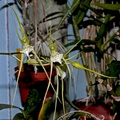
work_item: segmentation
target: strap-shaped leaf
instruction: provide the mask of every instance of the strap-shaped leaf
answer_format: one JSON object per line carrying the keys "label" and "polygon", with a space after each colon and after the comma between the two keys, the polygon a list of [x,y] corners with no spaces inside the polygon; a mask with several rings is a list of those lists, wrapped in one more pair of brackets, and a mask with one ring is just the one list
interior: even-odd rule
{"label": "strap-shaped leaf", "polygon": [[[80,24],[86,15],[86,13],[88,9],[86,6],[80,5],[80,9],[77,14],[75,20],[77,24]],[[84,4],[89,6],[91,1],[92,0],[85,0],[84,3]]]}
{"label": "strap-shaped leaf", "polygon": [[7,109],[13,107],[11,108],[16,108],[21,110],[22,109],[16,106],[14,106],[7,104],[0,104],[0,110],[5,109]]}
{"label": "strap-shaped leaf", "polygon": [[120,4],[111,4],[99,3],[97,2],[92,4],[95,5],[108,10],[119,10],[120,8]]}

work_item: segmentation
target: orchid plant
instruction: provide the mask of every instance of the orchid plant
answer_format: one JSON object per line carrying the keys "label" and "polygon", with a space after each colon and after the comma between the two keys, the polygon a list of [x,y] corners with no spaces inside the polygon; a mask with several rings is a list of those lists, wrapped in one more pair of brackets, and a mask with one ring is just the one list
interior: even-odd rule
{"label": "orchid plant", "polygon": [[[38,120],[42,119],[42,117],[45,105],[46,100],[46,96],[48,91],[50,87],[51,86],[55,94],[55,106],[54,111],[53,120],[55,120],[56,116],[57,101],[59,100],[60,103],[62,103],[64,115],[57,119],[59,120],[66,117],[67,120],[68,116],[70,118],[73,114],[72,112],[66,113],[65,103],[64,88],[64,82],[66,77],[68,77],[69,77],[72,82],[72,75],[71,71],[70,66],[74,67],[77,69],[79,69],[91,72],[95,75],[101,76],[107,78],[114,79],[115,77],[108,76],[97,72],[93,70],[83,66],[83,65],[76,61],[74,61],[70,60],[74,57],[76,57],[76,55],[73,56],[69,58],[69,53],[83,40],[79,38],[75,44],[70,49],[65,51],[62,53],[59,52],[57,48],[58,47],[57,40],[54,40],[53,36],[52,38],[52,32],[55,32],[52,30],[52,26],[50,29],[49,36],[48,42],[49,40],[49,44],[48,46],[50,50],[50,56],[48,58],[38,55],[34,49],[34,47],[30,45],[30,40],[26,33],[26,32],[21,22],[20,21],[18,16],[14,9],[11,6],[11,8],[15,14],[16,17],[19,25],[21,35],[17,30],[18,37],[20,41],[23,46],[19,53],[20,55],[21,53],[21,59],[17,58],[14,54],[7,54],[13,56],[14,58],[20,62],[20,65],[16,83],[16,86],[13,99],[12,105],[9,106],[9,105],[5,107],[19,108],[22,112],[23,113],[25,118],[29,117],[27,116],[26,116],[23,110],[18,107],[14,106],[14,102],[16,94],[17,89],[18,87],[18,83],[19,79],[23,64],[26,63],[32,65],[36,68],[36,66],[42,66],[43,69],[49,81],[48,84],[45,94],[40,112],[38,116]],[[102,120],[104,118],[100,119],[88,112],[82,111],[77,108],[71,103],[70,103],[72,107],[76,108],[78,110],[73,112],[79,113],[79,115],[91,116],[92,117],[98,120]],[[53,68],[55,68],[57,73],[56,78],[57,88],[55,89],[53,84],[51,81],[52,72]],[[77,6],[79,2],[79,1],[75,3],[71,8],[64,16],[62,20],[63,22],[69,13],[70,11],[74,10]],[[48,74],[44,66],[47,65],[51,65],[50,76]],[[62,98],[58,97],[59,87],[60,80],[62,84],[61,87]],[[86,104],[89,100],[90,99],[94,99],[94,98],[91,93],[89,95],[86,100]],[[28,57],[27,58],[24,62],[24,55]],[[61,21],[57,27],[57,30],[61,24]],[[110,90],[111,92],[111,89],[109,85],[107,85]],[[68,76],[67,76],[66,71],[68,71]],[[101,82],[99,78],[98,82],[101,83]],[[37,72],[37,69],[35,69],[35,72]],[[6,54],[7,53],[0,53],[2,54]],[[112,98],[116,99],[115,96]],[[32,56],[31,58],[31,54],[32,52]],[[65,67],[65,69],[62,68]]]}

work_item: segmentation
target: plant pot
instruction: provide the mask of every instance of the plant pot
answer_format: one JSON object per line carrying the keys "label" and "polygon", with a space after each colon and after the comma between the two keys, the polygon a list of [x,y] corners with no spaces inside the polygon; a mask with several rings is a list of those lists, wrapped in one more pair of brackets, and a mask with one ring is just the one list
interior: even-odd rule
{"label": "plant pot", "polygon": [[[76,101],[72,102],[81,110],[83,110],[90,113],[94,115],[98,118],[103,118],[104,116],[104,120],[109,120],[110,114],[110,110],[108,106],[104,104],[101,104],[101,102],[99,103],[100,102],[95,103],[89,102],[87,106],[86,105],[85,106],[86,102],[81,102],[81,101],[77,103],[74,102]],[[83,117],[84,116],[79,117],[82,119]],[[90,118],[88,119],[90,120]]]}
{"label": "plant pot", "polygon": [[27,99],[29,93],[30,87],[29,89],[29,85],[27,85],[27,83],[22,82],[24,81],[19,81],[19,87],[21,99],[22,103],[25,103]]}
{"label": "plant pot", "polygon": [[109,120],[109,110],[103,106],[101,105],[92,105],[92,103],[89,103],[88,106],[86,106],[78,107],[82,110],[84,110],[90,113],[95,115],[95,116],[99,118],[103,116],[104,116],[105,119],[103,120]]}
{"label": "plant pot", "polygon": [[[21,98],[21,102],[24,103],[25,103],[28,96],[28,95],[30,88],[29,87],[34,84],[32,82],[28,82],[28,78],[26,73],[25,72],[21,72],[20,74],[18,84],[19,82],[19,89]],[[17,80],[18,75],[18,71],[20,69],[17,67],[15,67],[15,71],[17,71],[15,74]]]}
{"label": "plant pot", "polygon": [[[20,94],[22,103],[23,105],[26,101],[29,94],[30,89],[33,88],[37,87],[37,90],[38,88],[41,94],[42,92],[42,96],[44,95],[43,91],[44,91],[45,93],[48,84],[48,80],[49,81],[47,76],[46,74],[41,67],[38,67],[38,71],[37,73],[33,72],[34,70],[33,66],[24,64],[23,66],[24,68],[24,72],[21,72],[19,78],[19,86]],[[56,71],[54,68],[52,72],[51,78],[52,82],[54,79],[55,74],[56,76]],[[50,77],[50,66],[46,65],[48,66],[45,66],[45,68],[49,77]],[[46,97],[47,97],[47,98],[52,96],[52,93],[50,88],[49,90]],[[17,79],[18,73],[18,69],[20,68],[16,67],[15,70],[16,71],[17,71],[15,74],[15,75]],[[44,90],[42,91],[40,90]]]}
{"label": "plant pot", "polygon": [[[34,82],[47,80],[48,82],[48,78],[49,76],[50,78],[50,72],[44,73],[46,72],[40,72],[34,73],[36,72],[30,72],[30,76],[32,80],[33,82],[34,80]],[[55,70],[53,71],[51,76],[54,77],[56,75],[56,71]],[[47,78],[47,76],[48,74],[48,76]],[[47,75],[46,75],[46,74],[47,74]]]}

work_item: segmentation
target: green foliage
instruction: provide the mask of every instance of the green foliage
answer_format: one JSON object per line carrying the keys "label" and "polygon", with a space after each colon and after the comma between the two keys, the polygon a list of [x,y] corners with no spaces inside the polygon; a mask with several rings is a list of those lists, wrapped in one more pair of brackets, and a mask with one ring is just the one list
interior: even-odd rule
{"label": "green foliage", "polygon": [[83,112],[75,112],[69,119],[71,120],[76,118],[77,119],[81,116],[86,116],[87,118],[91,118],[91,115]]}
{"label": "green foliage", "polygon": [[8,104],[0,104],[0,110],[10,108],[16,108],[21,110],[22,112],[22,109],[16,106],[12,106]]}
{"label": "green foliage", "polygon": [[95,5],[108,10],[119,10],[120,8],[120,4],[112,4],[100,3],[97,2],[92,4]]}
{"label": "green foliage", "polygon": [[14,116],[13,120],[25,120],[25,119],[22,113],[18,113]]}
{"label": "green foliage", "polygon": [[29,92],[29,94],[26,102],[24,106],[25,115],[26,113],[28,115],[32,113],[30,112],[32,112],[36,109],[39,104],[37,103],[40,103],[41,100],[40,99],[38,91],[35,89],[31,89]]}
{"label": "green foliage", "polygon": [[116,95],[119,96],[120,96],[120,86],[118,86],[118,88],[116,90]]}
{"label": "green foliage", "polygon": [[110,75],[114,77],[119,77],[120,71],[119,67],[120,69],[120,61],[113,60],[109,65],[109,68],[107,69],[105,74],[108,75]]}
{"label": "green foliage", "polygon": [[[88,8],[82,5],[81,3],[77,9],[77,10],[74,11],[75,12],[74,14],[75,14],[75,21],[76,21],[76,24],[81,24],[82,21],[83,21],[83,19],[86,17],[86,14],[88,10]],[[84,2],[80,2],[88,6],[90,5],[90,3],[92,0],[84,0]],[[79,10],[77,11],[77,10]],[[76,13],[77,12],[77,13]]]}

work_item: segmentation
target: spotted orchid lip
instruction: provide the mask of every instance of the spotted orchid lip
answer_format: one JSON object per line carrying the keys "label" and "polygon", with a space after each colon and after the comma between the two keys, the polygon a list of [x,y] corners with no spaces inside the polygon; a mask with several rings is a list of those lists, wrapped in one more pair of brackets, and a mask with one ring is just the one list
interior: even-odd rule
{"label": "spotted orchid lip", "polygon": [[55,51],[54,50],[51,54],[51,56],[50,60],[53,62],[57,62],[61,64],[62,64],[62,62],[63,54],[61,54]]}
{"label": "spotted orchid lip", "polygon": [[25,54],[29,57],[29,53],[34,50],[33,46],[31,46],[27,44],[25,45],[24,45],[21,51],[20,52],[20,53],[24,53]]}

